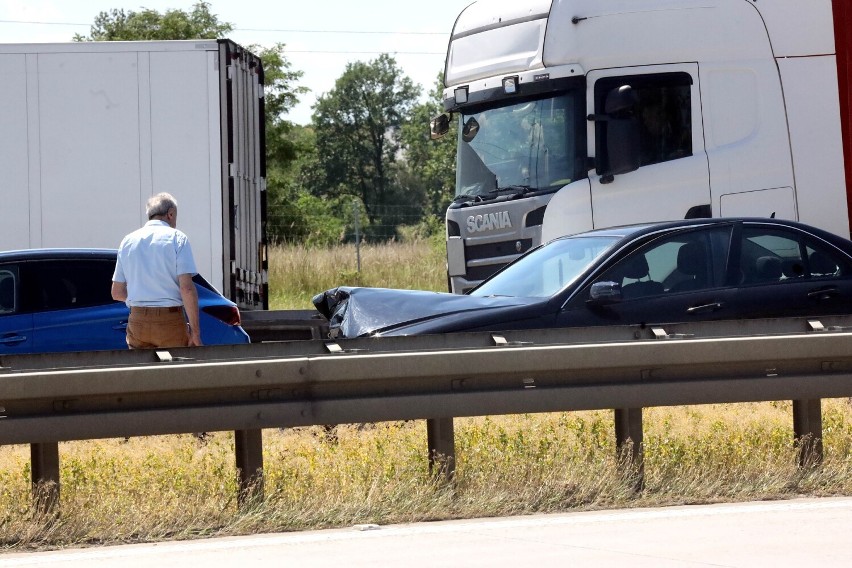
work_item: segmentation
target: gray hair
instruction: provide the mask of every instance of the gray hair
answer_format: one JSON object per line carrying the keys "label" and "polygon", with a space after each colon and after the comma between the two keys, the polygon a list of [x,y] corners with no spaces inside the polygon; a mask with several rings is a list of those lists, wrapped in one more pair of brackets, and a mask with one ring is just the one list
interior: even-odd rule
{"label": "gray hair", "polygon": [[146,213],[149,220],[155,217],[166,215],[172,207],[177,211],[177,202],[173,196],[164,192],[152,196],[147,202],[146,209]]}

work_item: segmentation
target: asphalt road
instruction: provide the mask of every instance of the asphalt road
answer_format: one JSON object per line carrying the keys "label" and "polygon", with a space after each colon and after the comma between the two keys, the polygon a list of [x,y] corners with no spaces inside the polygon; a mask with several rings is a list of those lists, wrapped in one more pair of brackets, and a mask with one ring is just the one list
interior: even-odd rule
{"label": "asphalt road", "polygon": [[361,525],[352,528],[153,544],[79,549],[53,552],[0,555],[0,567],[122,568],[202,566],[206,568],[245,566],[349,567],[406,567],[451,566],[477,567],[560,566],[701,567],[755,567],[852,566],[852,498],[831,498],[749,503],[620,510],[385,526]]}

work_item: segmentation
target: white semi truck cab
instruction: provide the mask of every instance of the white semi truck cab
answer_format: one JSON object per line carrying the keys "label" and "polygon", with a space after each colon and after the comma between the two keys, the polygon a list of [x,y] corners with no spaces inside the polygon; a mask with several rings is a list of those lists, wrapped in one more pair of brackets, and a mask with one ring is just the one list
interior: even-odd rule
{"label": "white semi truck cab", "polygon": [[842,0],[547,0],[474,2],[458,15],[449,44],[445,69],[444,114],[432,121],[433,138],[447,133],[451,117],[458,117],[456,195],[447,212],[447,255],[450,290],[461,294],[533,246],[559,236],[607,226],[685,218],[749,215],[800,220],[848,237],[850,221],[847,179],[851,179],[848,74],[852,9]]}

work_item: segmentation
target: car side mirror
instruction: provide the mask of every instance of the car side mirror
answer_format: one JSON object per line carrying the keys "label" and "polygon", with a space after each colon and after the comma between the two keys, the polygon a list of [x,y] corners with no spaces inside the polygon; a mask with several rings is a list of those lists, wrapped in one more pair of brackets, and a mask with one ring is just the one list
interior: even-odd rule
{"label": "car side mirror", "polygon": [[589,303],[596,305],[605,305],[620,302],[623,298],[620,284],[612,281],[600,281],[592,284],[589,295]]}
{"label": "car side mirror", "polygon": [[430,138],[433,140],[439,139],[446,135],[449,130],[450,124],[450,115],[445,113],[433,118],[430,122]]}

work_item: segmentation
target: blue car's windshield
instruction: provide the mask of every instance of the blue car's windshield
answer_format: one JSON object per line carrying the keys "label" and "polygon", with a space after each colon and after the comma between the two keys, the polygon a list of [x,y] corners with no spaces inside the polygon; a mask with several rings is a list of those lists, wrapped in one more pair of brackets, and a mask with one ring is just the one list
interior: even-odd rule
{"label": "blue car's windshield", "polygon": [[616,237],[593,236],[595,237],[573,237],[553,241],[523,257],[469,293],[473,296],[508,296],[531,297],[549,297],[573,282],[615,242],[620,239]]}

